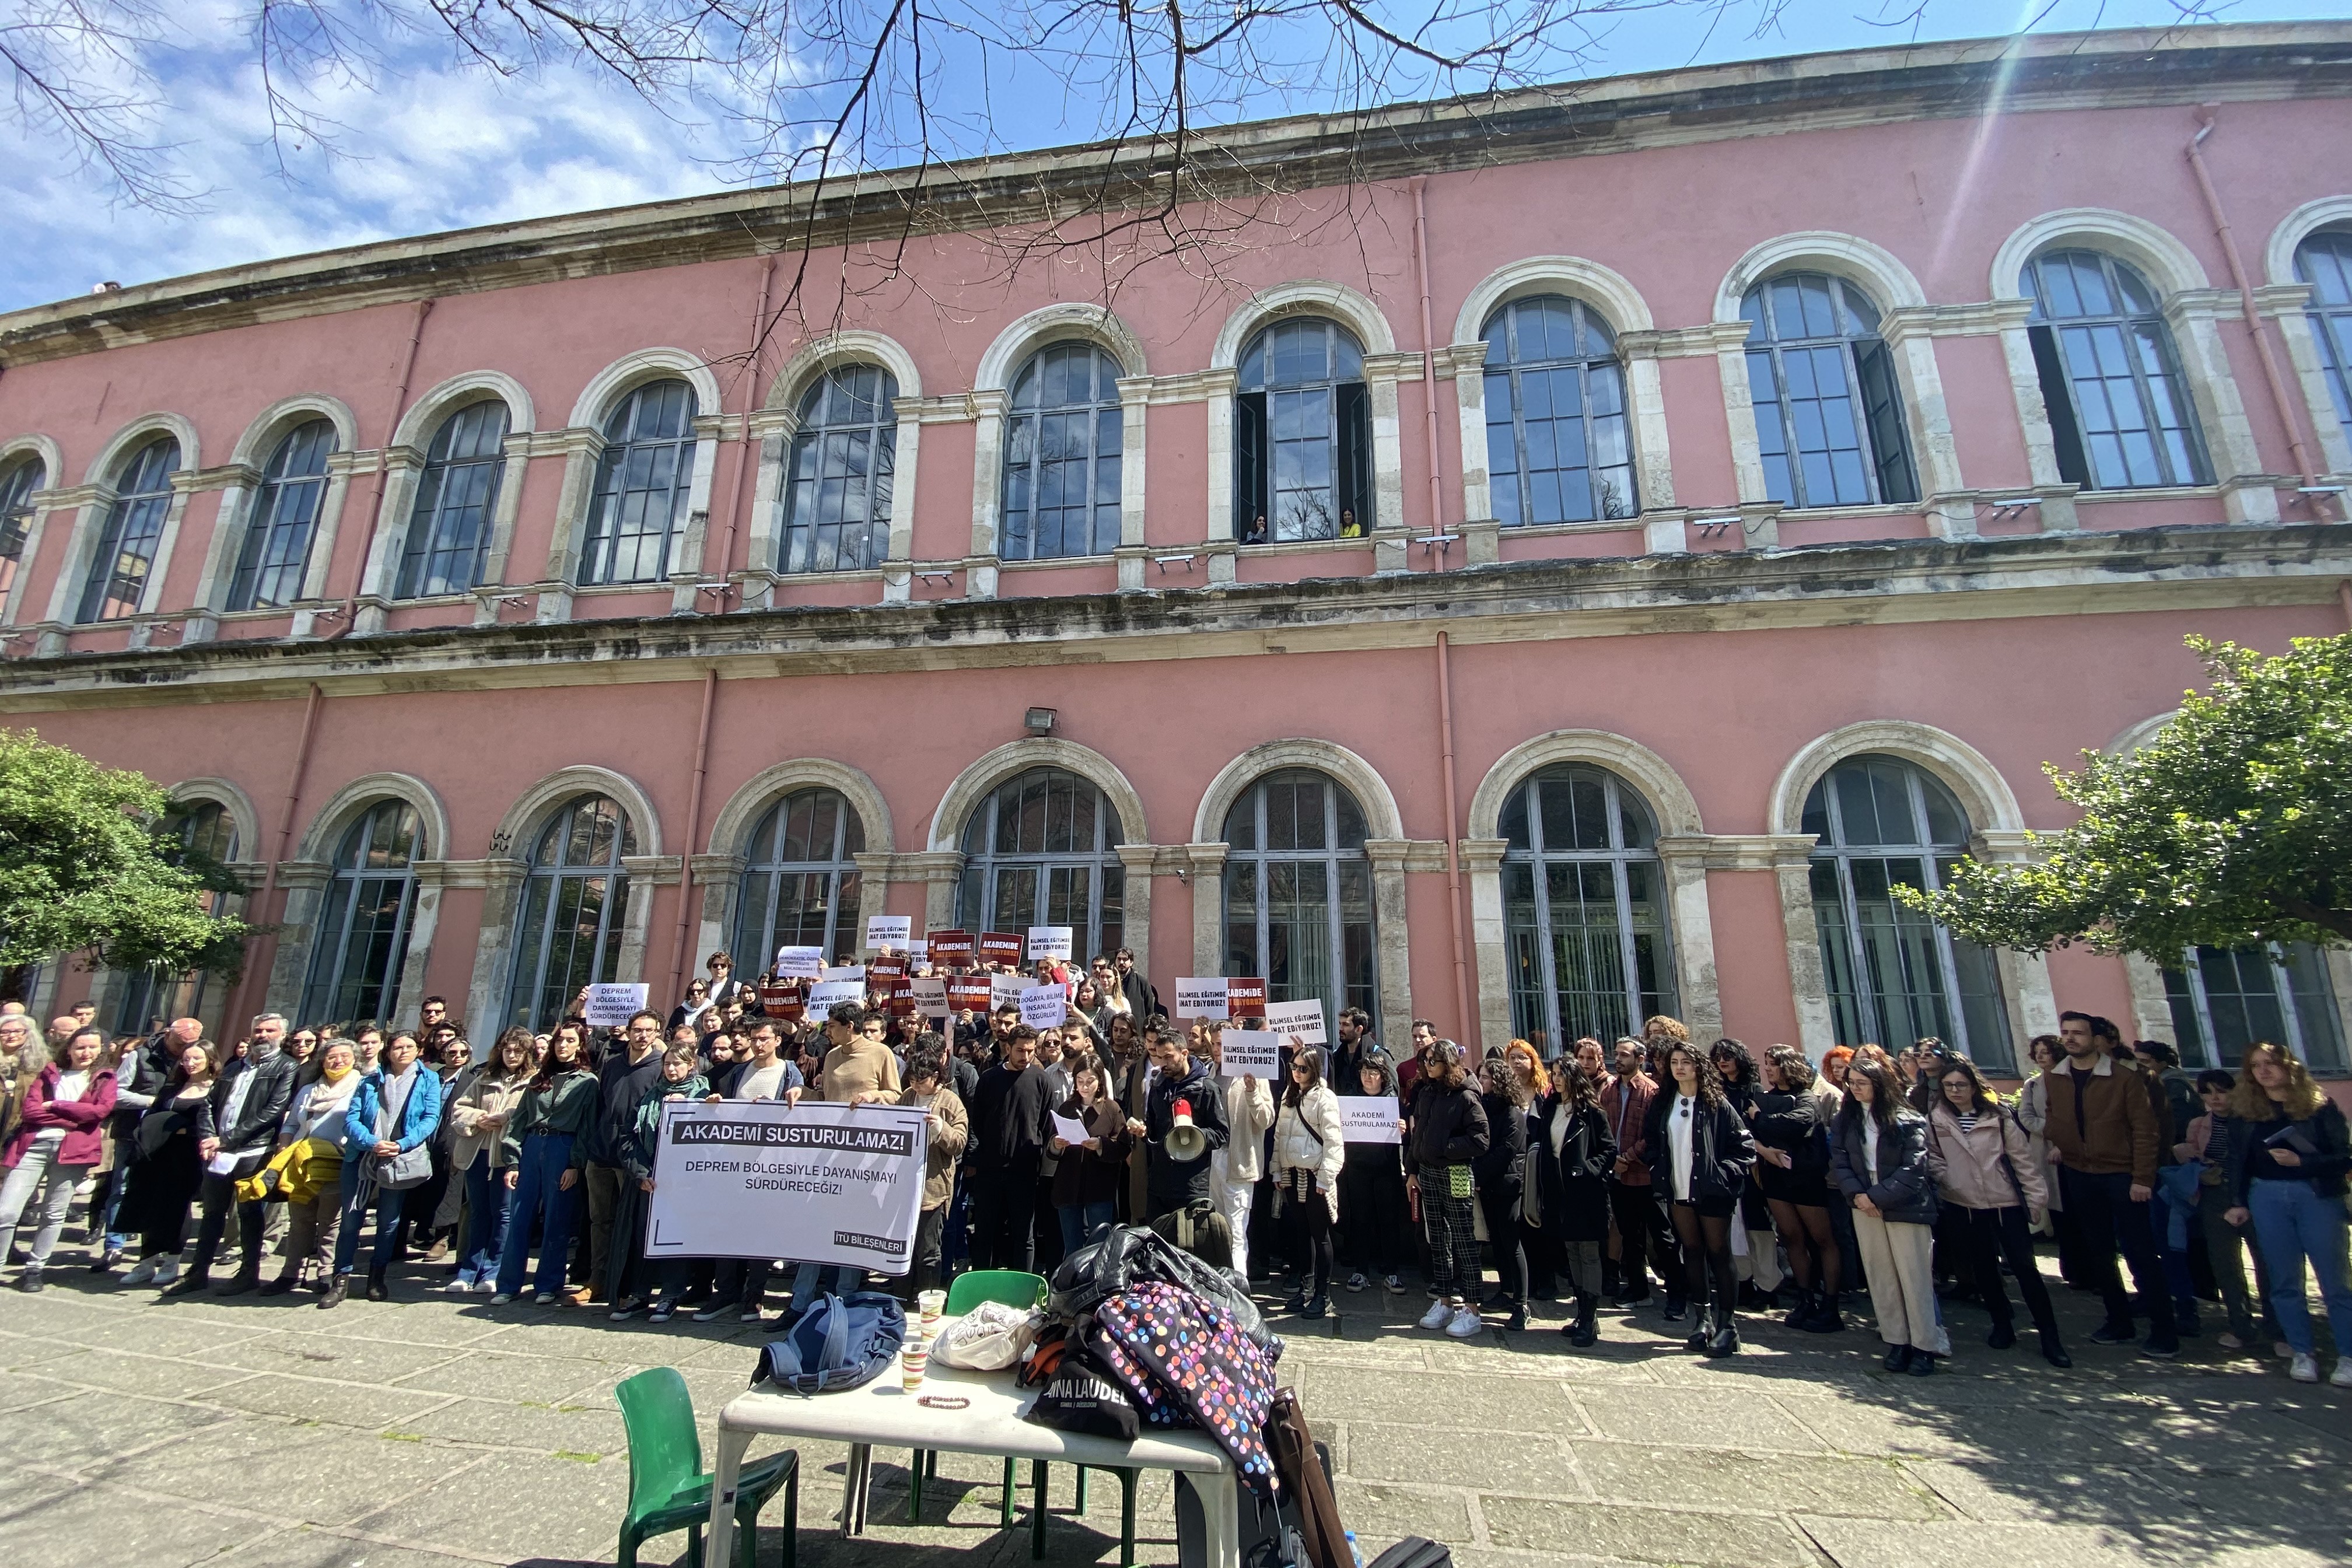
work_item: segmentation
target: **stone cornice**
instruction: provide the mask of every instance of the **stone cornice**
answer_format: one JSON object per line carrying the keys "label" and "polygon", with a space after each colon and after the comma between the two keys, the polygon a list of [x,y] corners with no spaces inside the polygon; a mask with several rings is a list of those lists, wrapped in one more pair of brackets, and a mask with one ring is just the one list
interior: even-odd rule
{"label": "stone cornice", "polygon": [[1696,632],[2330,603],[2352,571],[2352,523],[2266,528],[2224,526],[1812,547],[1799,550],[1517,562],[1449,571],[1055,596],[751,610],[722,614],[439,628],[321,641],[215,641],[180,647],[25,658],[0,663],[0,712],[303,697],[313,681],[332,696],[408,689],[493,689],[697,680],[709,668],[730,678],[1058,666],[1078,650],[1091,663],[1425,647],[1442,626],[1457,645]]}
{"label": "stone cornice", "polygon": [[[1186,177],[1197,201],[1255,200],[1271,192],[1358,186],[1433,173],[1830,129],[1975,117],[1996,93],[2007,112],[2341,96],[2352,91],[2352,28],[2337,22],[2125,30],[1918,44],[1685,68],[1341,114],[1304,115],[1192,133]],[[379,243],[229,268],[55,302],[0,317],[0,364],[10,366],[243,325],[466,292],[900,237],[917,208],[927,232],[1017,226],[1108,201],[1114,208],[1162,201],[1171,166],[1158,142],[1141,139],[838,177],[814,186],[768,187]]]}

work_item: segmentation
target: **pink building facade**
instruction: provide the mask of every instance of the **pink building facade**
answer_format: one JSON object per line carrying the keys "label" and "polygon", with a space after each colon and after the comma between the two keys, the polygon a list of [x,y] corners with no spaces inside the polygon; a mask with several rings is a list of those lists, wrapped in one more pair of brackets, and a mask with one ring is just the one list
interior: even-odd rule
{"label": "pink building facade", "polygon": [[1208,242],[1180,255],[1022,246],[1098,174],[1099,150],[1053,153],[851,188],[810,214],[803,193],[756,191],[383,244],[143,285],[0,316],[0,716],[165,784],[254,883],[247,912],[275,926],[239,987],[48,965],[37,1001],[94,997],[110,1026],[192,1005],[215,1025],[265,1003],[302,1019],[400,1017],[436,993],[474,1027],[544,1016],[584,979],[644,980],[667,1001],[714,947],[859,946],[865,914],[910,914],[918,930],[1072,924],[1081,947],[1132,946],[1150,974],[1267,973],[1275,990],[1491,1042],[1618,1032],[1655,1010],[1759,1044],[1952,1037],[2004,1074],[2068,1006],[2228,1062],[2250,1035],[2291,1037],[2321,1070],[2345,1069],[2352,969],[2341,951],[2199,952],[2173,964],[1974,951],[1885,896],[2067,820],[2041,767],[2144,740],[2200,677],[2188,633],[2274,648],[2352,621],[2352,27],[2330,23],[1927,46],[1619,79],[1557,97],[1242,127],[1249,182],[1187,220]]}

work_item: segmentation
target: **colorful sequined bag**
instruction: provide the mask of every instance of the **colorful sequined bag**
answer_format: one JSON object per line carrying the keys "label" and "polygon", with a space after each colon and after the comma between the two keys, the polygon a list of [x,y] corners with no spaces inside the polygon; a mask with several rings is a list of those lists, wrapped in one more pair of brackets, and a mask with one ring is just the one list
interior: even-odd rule
{"label": "colorful sequined bag", "polygon": [[1128,1388],[1146,1419],[1159,1425],[1192,1425],[1210,1434],[1233,1458],[1241,1480],[1261,1494],[1275,1490],[1275,1467],[1261,1436],[1276,1391],[1273,1363],[1220,1306],[1198,1295],[1155,1281],[1113,1295],[1097,1305],[1087,1342]]}

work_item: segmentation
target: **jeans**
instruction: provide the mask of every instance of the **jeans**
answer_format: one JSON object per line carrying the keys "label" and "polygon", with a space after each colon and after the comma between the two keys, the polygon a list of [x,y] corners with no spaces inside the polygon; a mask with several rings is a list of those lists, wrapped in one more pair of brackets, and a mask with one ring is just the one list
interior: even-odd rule
{"label": "jeans", "polygon": [[0,1184],[0,1260],[5,1260],[19,1222],[37,1189],[47,1186],[38,1213],[38,1226],[29,1250],[31,1264],[36,1269],[45,1265],[60,1236],[76,1188],[92,1166],[58,1164],[59,1143],[35,1143],[26,1148],[19,1163]]}
{"label": "jeans", "polygon": [[[2256,1296],[2249,1291],[2245,1264],[2248,1238],[2245,1230],[2226,1221],[2227,1199],[2219,1186],[2204,1188],[2199,1212],[2208,1256],[2225,1307],[2230,1331],[2248,1342],[2258,1337],[2254,1314],[2258,1304]],[[2262,1262],[2258,1245],[2252,1249],[2256,1253],[2259,1308],[2266,1323],[2274,1331],[2275,1325],[2269,1301],[2267,1265]],[[2261,1337],[2282,1338],[2274,1331],[2265,1331]]]}
{"label": "jeans", "polygon": [[491,1167],[488,1150],[478,1151],[472,1164],[464,1173],[467,1209],[456,1277],[460,1283],[473,1285],[495,1279],[502,1256],[513,1197],[504,1182],[505,1169]]}
{"label": "jeans", "polygon": [[237,1221],[241,1251],[240,1275],[249,1279],[257,1277],[260,1268],[265,1215],[263,1203],[237,1203],[233,1178],[208,1173],[203,1178],[200,1189],[201,1216],[191,1269],[199,1278],[206,1274],[215,1261],[225,1237],[229,1211],[234,1208]]}
{"label": "jeans", "polygon": [[2271,1301],[2284,1338],[2297,1354],[2315,1354],[2315,1343],[2304,1282],[2306,1258],[2315,1274],[2339,1357],[2352,1357],[2352,1283],[2347,1283],[2347,1216],[2342,1197],[2320,1197],[2307,1179],[2250,1181],[2248,1201],[2257,1243],[2268,1270]]}
{"label": "jeans", "polygon": [[1116,1223],[1116,1201],[1106,1200],[1098,1203],[1073,1205],[1061,1205],[1056,1207],[1065,1256],[1078,1249],[1099,1226]]}
{"label": "jeans", "polygon": [[804,1311],[823,1294],[847,1294],[863,1288],[865,1270],[857,1267],[824,1266],[802,1261],[796,1267],[790,1295],[789,1310]]}
{"label": "jeans", "polygon": [[359,1247],[361,1218],[371,1205],[375,1211],[375,1227],[370,1274],[383,1274],[396,1258],[396,1229],[407,1192],[377,1187],[367,1190],[367,1201],[363,1203],[361,1171],[363,1160],[346,1157],[341,1169],[341,1223],[334,1252],[334,1272],[338,1277],[353,1273]]}
{"label": "jeans", "polygon": [[2083,1263],[2105,1306],[2106,1325],[2128,1336],[2134,1315],[2131,1300],[2122,1285],[2116,1261],[2118,1247],[2129,1265],[2143,1309],[2151,1321],[2149,1342],[2160,1346],[2178,1342],[2169,1292],[2150,1227],[2149,1203],[2130,1201],[2128,1173],[2095,1173],[2059,1167],[2064,1209],[2078,1227]]}
{"label": "jeans", "polygon": [[532,1218],[541,1218],[543,1229],[535,1288],[539,1293],[556,1294],[563,1288],[567,1257],[582,1203],[581,1183],[564,1191],[560,1181],[570,1164],[574,1139],[570,1135],[540,1133],[525,1138],[496,1282],[499,1294],[521,1295],[525,1282]]}
{"label": "jeans", "polygon": [[[2184,1329],[2191,1326],[2197,1319],[2197,1299],[2190,1274],[2187,1247],[2176,1250],[2169,1242],[2174,1209],[2160,1183],[2154,1190],[2149,1207],[2151,1235],[2179,1324]],[[2199,1232],[2197,1214],[2202,1201],[2182,1215],[2186,1237],[2193,1238]]]}

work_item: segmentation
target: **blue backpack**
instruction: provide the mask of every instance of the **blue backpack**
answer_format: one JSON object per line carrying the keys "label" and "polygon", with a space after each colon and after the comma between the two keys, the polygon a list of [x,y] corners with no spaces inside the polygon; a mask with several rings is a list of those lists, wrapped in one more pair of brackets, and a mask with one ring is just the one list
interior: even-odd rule
{"label": "blue backpack", "polygon": [[856,1292],[845,1296],[829,1293],[818,1299],[782,1338],[763,1347],[751,1382],[768,1381],[803,1394],[856,1389],[888,1370],[905,1338],[905,1319],[899,1301],[880,1292]]}

